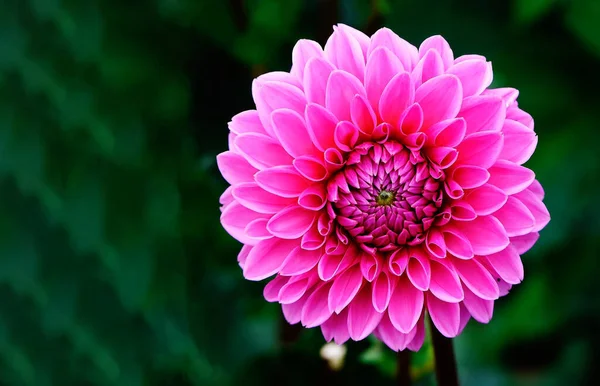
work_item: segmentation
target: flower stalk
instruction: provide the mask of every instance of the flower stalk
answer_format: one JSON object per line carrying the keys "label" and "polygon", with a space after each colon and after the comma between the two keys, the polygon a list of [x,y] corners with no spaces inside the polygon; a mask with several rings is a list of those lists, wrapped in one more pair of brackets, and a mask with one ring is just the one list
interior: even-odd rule
{"label": "flower stalk", "polygon": [[441,386],[459,386],[457,367],[453,346],[453,340],[442,335],[429,318],[430,325],[431,337],[434,352],[435,368],[437,384]]}

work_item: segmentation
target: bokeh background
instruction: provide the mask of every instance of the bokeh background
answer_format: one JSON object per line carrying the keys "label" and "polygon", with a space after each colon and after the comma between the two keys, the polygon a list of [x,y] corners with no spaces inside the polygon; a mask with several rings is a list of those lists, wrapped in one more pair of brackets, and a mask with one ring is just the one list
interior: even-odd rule
{"label": "bokeh background", "polygon": [[[535,248],[524,256],[526,280],[496,304],[495,315],[488,326],[471,322],[455,344],[463,385],[594,385],[600,378],[600,366],[593,360],[600,354],[600,145],[598,139],[600,116],[600,0],[472,0],[468,1],[366,0],[0,0],[0,385],[226,386],[231,385],[394,385],[395,356],[375,341],[350,342],[342,369],[334,372],[318,354],[324,342],[319,330],[298,330],[283,323],[279,306],[263,301],[261,283],[245,282],[235,259],[240,246],[219,225],[218,197],[227,185],[216,169],[215,156],[227,148],[227,121],[236,113],[252,107],[250,80],[266,71],[290,69],[292,45],[300,38],[313,38],[323,45],[334,24],[341,21],[370,33],[384,24],[417,46],[427,36],[443,33],[457,54],[482,53],[494,62],[495,85],[520,88],[520,105],[534,116],[539,140],[538,150],[529,163],[543,185],[552,219]],[[413,357],[412,375],[417,385],[433,385],[431,347],[427,345]]]}

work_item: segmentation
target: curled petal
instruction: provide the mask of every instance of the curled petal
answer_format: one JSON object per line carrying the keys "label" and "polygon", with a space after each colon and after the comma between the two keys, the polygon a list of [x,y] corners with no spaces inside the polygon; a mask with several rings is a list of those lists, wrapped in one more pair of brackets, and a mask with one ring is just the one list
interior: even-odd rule
{"label": "curled petal", "polygon": [[327,169],[323,161],[315,157],[311,156],[301,156],[293,159],[293,165],[298,172],[306,179],[312,181],[317,182],[325,180],[329,174]]}
{"label": "curled petal", "polygon": [[428,139],[427,143],[430,145],[451,147],[455,147],[463,141],[466,131],[466,121],[462,118],[452,118],[437,123],[427,129],[426,132]]}
{"label": "curled petal", "polygon": [[335,129],[334,136],[334,140],[337,147],[342,151],[347,152],[351,151],[354,147],[359,137],[359,131],[357,127],[352,123],[347,121],[342,121],[337,124]]}
{"label": "curled petal", "polygon": [[277,237],[285,239],[297,239],[304,235],[312,226],[316,217],[315,211],[308,210],[296,205],[292,205],[274,215],[269,221],[267,225],[267,230],[272,234]]}
{"label": "curled petal", "polygon": [[480,187],[488,181],[490,176],[489,172],[485,169],[477,166],[469,165],[463,165],[454,169],[452,173],[452,179],[458,183],[463,189],[472,189]]}
{"label": "curled petal", "polygon": [[326,203],[326,192],[325,187],[321,184],[316,184],[311,186],[302,192],[298,198],[298,204],[302,207],[306,209],[317,211],[323,209]]}
{"label": "curled petal", "polygon": [[431,277],[431,271],[429,259],[420,251],[409,252],[409,256],[410,256],[407,268],[407,273],[408,277],[413,285],[418,289],[422,291],[429,289]]}
{"label": "curled petal", "polygon": [[387,308],[389,304],[391,297],[393,289],[393,285],[391,280],[387,273],[381,272],[372,284],[372,300],[373,306],[377,312],[384,312]]}

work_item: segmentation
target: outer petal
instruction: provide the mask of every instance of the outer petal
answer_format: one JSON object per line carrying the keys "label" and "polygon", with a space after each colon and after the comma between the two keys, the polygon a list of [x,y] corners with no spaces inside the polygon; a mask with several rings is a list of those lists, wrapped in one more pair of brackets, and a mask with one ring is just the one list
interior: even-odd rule
{"label": "outer petal", "polygon": [[415,288],[407,278],[401,277],[398,282],[390,301],[388,309],[389,316],[392,323],[398,330],[404,333],[409,333],[415,326],[421,314],[423,306],[424,300],[423,292]]}
{"label": "outer petal", "polygon": [[419,54],[422,58],[430,50],[435,50],[440,56],[445,69],[451,67],[454,61],[454,56],[449,44],[443,37],[437,35],[426,39],[419,47]]}
{"label": "outer petal", "polygon": [[234,238],[242,243],[253,245],[257,243],[257,241],[248,236],[245,230],[246,226],[251,222],[257,219],[268,218],[268,216],[260,213],[258,213],[243,206],[237,202],[232,202],[226,207],[221,215],[221,223],[225,230]]}
{"label": "outer petal", "polygon": [[500,131],[504,122],[506,115],[506,107],[503,100],[499,97],[493,96],[474,96],[464,100],[459,116],[464,118],[467,123],[467,135],[477,132],[484,131],[491,131],[495,132]]}
{"label": "outer petal", "polygon": [[248,163],[244,157],[231,151],[227,151],[217,155],[217,164],[221,173],[227,182],[228,182],[232,185],[245,182],[251,182],[254,180],[254,176],[258,170]]}
{"label": "outer petal", "polygon": [[459,303],[447,303],[428,293],[427,298],[427,309],[434,324],[441,334],[449,338],[452,338],[458,335],[460,324],[460,308]]}
{"label": "outer petal", "polygon": [[299,238],[309,231],[315,220],[316,214],[314,211],[308,210],[296,205],[292,205],[274,215],[269,221],[267,225],[267,230],[275,236],[285,239],[295,239]]}
{"label": "outer petal", "polygon": [[257,172],[255,176],[256,183],[265,190],[281,197],[287,197],[292,198],[297,197],[310,186],[310,182],[306,179],[292,166],[279,166]]}
{"label": "outer petal", "polygon": [[271,116],[273,131],[283,147],[291,156],[295,157],[312,154],[317,155],[318,151],[315,147],[308,133],[303,116],[292,110],[288,109],[280,109],[274,111]]}
{"label": "outer petal", "polygon": [[472,292],[467,288],[465,288],[465,295],[464,304],[467,309],[471,315],[474,319],[481,323],[487,323],[491,320],[493,313],[494,300],[486,300],[479,297]]}
{"label": "outer petal", "polygon": [[233,196],[245,207],[260,213],[273,214],[278,212],[289,205],[294,203],[296,201],[289,198],[285,198],[275,195],[264,190],[255,183],[243,183],[234,187],[232,191]]}
{"label": "outer petal", "polygon": [[300,39],[293,48],[292,53],[292,67],[290,73],[298,78],[302,81],[306,65],[309,60],[315,57],[319,57],[319,58],[323,56],[323,50],[320,45],[316,42],[311,40],[304,39]]}
{"label": "outer petal", "polygon": [[418,61],[418,49],[406,41],[387,28],[383,28],[379,30],[372,36],[368,54],[370,56],[373,51],[380,47],[385,47],[391,50],[398,58],[406,71],[411,71]]}
{"label": "outer petal", "polygon": [[251,251],[246,260],[243,269],[245,279],[256,281],[262,280],[277,273],[282,266],[286,258],[292,250],[298,245],[297,241],[284,240],[275,238],[260,241]]}
{"label": "outer petal", "polygon": [[507,247],[509,243],[509,239],[501,223],[494,216],[481,216],[469,222],[456,222],[455,226],[460,233],[470,241],[473,250],[476,255],[486,255],[498,252]]}
{"label": "outer petal", "polygon": [[393,77],[400,73],[404,69],[400,61],[391,50],[385,47],[379,47],[370,54],[365,71],[365,86],[368,100],[376,110],[379,105],[381,96],[385,88]]}
{"label": "outer petal", "polygon": [[330,111],[340,120],[350,121],[351,119],[350,111],[351,107],[351,102],[356,94],[366,97],[366,91],[358,78],[347,72],[339,70],[336,70],[331,73],[327,83],[326,94],[326,108]]}
{"label": "outer petal", "polygon": [[447,73],[455,75],[459,78],[463,87],[463,91],[464,97],[467,97],[480,94],[492,83],[493,76],[491,63],[480,60],[466,60],[451,66],[447,71]]}
{"label": "outer petal", "polygon": [[284,165],[290,165],[292,161],[292,157],[284,150],[278,142],[271,138],[261,134],[252,133],[248,133],[237,136],[235,140],[235,144],[238,150],[251,165],[257,169],[261,170],[275,166]]}
{"label": "outer petal", "polygon": [[253,83],[252,89],[254,100],[256,104],[259,117],[267,133],[273,135],[270,116],[273,111],[280,108],[289,108],[301,114],[303,113],[306,105],[306,99],[303,92],[299,88],[287,83],[280,81],[264,81],[259,77]]}
{"label": "outer petal", "polygon": [[328,40],[324,49],[326,58],[339,69],[344,71],[353,75],[362,81],[365,69],[365,58],[360,43],[347,29],[343,28],[334,27],[334,32]]}
{"label": "outer petal", "polygon": [[328,305],[331,310],[337,313],[339,313],[349,305],[353,300],[363,284],[363,279],[362,274],[358,265],[354,265],[353,267],[349,268],[338,276],[335,279],[328,296]]}
{"label": "outer petal", "polygon": [[524,274],[524,270],[522,262],[517,250],[514,246],[510,245],[505,250],[486,256],[487,260],[494,269],[503,280],[510,284],[518,284],[523,280]]}
{"label": "outer petal", "polygon": [[489,169],[490,175],[489,183],[503,190],[506,194],[511,195],[522,191],[526,188],[531,185],[535,178],[534,172],[527,168],[513,163],[509,161],[499,160]]}
{"label": "outer petal", "polygon": [[408,73],[404,72],[397,75],[392,78],[383,91],[379,104],[379,110],[381,118],[386,122],[395,125],[399,120],[402,114],[414,101],[414,87],[412,79]]}
{"label": "outer petal", "polygon": [[373,332],[383,317],[383,313],[376,311],[372,302],[372,289],[370,285],[365,285],[352,302],[350,303],[348,315],[348,328],[351,338],[356,341],[364,339]]}
{"label": "outer petal", "polygon": [[501,133],[497,132],[480,132],[469,135],[457,148],[459,154],[456,165],[472,165],[487,169],[495,163],[503,147],[503,138]]}
{"label": "outer petal", "polygon": [[458,78],[453,75],[441,75],[431,79],[421,85],[416,91],[415,100],[423,108],[424,118],[423,128],[426,128],[440,121],[455,117],[459,111],[462,101],[462,87]]}

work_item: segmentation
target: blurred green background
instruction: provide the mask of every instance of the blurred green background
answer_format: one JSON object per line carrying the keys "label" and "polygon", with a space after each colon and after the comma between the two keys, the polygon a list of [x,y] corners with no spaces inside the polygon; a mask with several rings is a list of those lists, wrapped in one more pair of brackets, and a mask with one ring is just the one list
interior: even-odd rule
{"label": "blurred green background", "polygon": [[[600,172],[599,130],[600,114],[600,0],[423,1],[407,0],[0,0],[0,385],[126,385],[394,385],[395,356],[374,341],[350,342],[343,369],[333,372],[318,354],[324,340],[319,330],[298,330],[283,323],[279,306],[262,300],[262,284],[244,281],[235,257],[240,247],[219,225],[218,197],[227,185],[216,169],[215,156],[227,148],[227,121],[236,113],[253,107],[250,93],[251,79],[266,71],[290,69],[292,46],[298,38],[313,38],[323,45],[335,22],[344,22],[369,33],[385,25],[417,46],[427,36],[443,33],[457,54],[482,53],[494,62],[495,86],[509,85],[520,89],[520,105],[534,116],[540,140],[537,152],[529,163],[546,189],[546,203],[553,217],[535,248],[524,256],[526,280],[496,304],[494,319],[486,326],[471,322],[455,344],[463,385],[598,385],[600,344]],[[415,385],[433,385],[431,351],[428,345],[412,358]]]}

